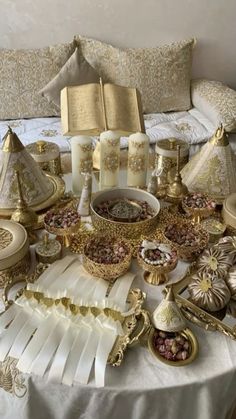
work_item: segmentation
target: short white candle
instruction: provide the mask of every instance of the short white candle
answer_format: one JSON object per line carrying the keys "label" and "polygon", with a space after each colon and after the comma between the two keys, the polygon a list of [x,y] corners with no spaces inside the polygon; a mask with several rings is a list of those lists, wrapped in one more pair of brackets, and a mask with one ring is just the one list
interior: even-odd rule
{"label": "short white candle", "polygon": [[146,184],[147,171],[148,167],[149,151],[149,138],[146,134],[140,133],[136,133],[131,135],[130,134],[128,145],[128,160],[127,181],[127,185],[133,187],[144,187]]}
{"label": "short white candle", "polygon": [[114,187],[118,186],[119,182],[119,176],[120,154],[120,136],[118,132],[114,131],[105,131],[100,134],[100,189]]}
{"label": "short white candle", "polygon": [[76,136],[71,139],[71,149],[72,171],[72,188],[73,192],[76,196],[80,196],[82,191],[83,185],[83,177],[80,173],[91,172],[92,170],[92,154],[93,150],[91,137],[87,136]]}

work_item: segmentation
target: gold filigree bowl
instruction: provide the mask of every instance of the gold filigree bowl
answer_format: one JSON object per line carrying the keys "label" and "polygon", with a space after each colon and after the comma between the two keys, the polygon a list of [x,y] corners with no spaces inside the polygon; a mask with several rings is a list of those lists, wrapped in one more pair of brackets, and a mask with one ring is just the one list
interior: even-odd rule
{"label": "gold filigree bowl", "polygon": [[[160,210],[160,203],[154,196],[147,192],[142,190],[131,188],[117,188],[103,191],[97,194],[93,199],[90,206],[91,208],[91,216],[93,224],[96,230],[103,232],[105,231],[109,234],[113,234],[122,237],[133,239],[139,238],[143,234],[149,234],[156,228],[158,220],[158,214]],[[98,214],[95,210],[96,207],[103,202],[118,199],[122,199],[132,201],[139,201],[147,202],[149,206],[153,209],[153,216],[142,221],[126,222],[107,219]]]}
{"label": "gold filigree bowl", "polygon": [[179,221],[172,224],[174,226],[181,232],[184,229],[188,229],[192,231],[196,237],[196,244],[191,245],[183,243],[184,244],[178,244],[174,239],[170,239],[166,235],[166,231],[171,225],[166,227],[163,233],[165,238],[168,243],[174,246],[177,251],[179,259],[180,259],[186,262],[191,262],[195,260],[202,252],[207,246],[209,241],[209,234],[204,230],[200,224],[193,224],[192,222],[179,220]]}
{"label": "gold filigree bowl", "polygon": [[[46,216],[47,217],[47,213],[44,219],[44,227],[47,232],[56,235],[58,240],[59,240],[64,247],[69,247],[71,244],[71,240],[73,236],[77,233],[80,227],[81,219],[80,221],[80,217],[77,222],[69,227],[63,228],[55,227],[48,224],[45,220]],[[59,213],[60,209],[56,210],[52,210],[54,214]]]}
{"label": "gold filigree bowl", "polygon": [[[188,206],[185,202],[186,197],[185,196],[182,200],[181,204],[183,209],[186,213],[186,214],[190,216],[193,223],[200,223],[201,221],[202,220],[211,216],[212,216],[215,210],[215,206],[211,208],[207,207],[197,208],[199,207]],[[214,202],[214,200],[210,198],[210,197],[204,194],[201,194],[202,197],[207,198],[213,202]],[[191,195],[195,195],[193,194],[189,194],[188,196]]]}
{"label": "gold filigree bowl", "polygon": [[156,331],[156,329],[152,329],[149,335],[148,340],[148,347],[151,353],[159,360],[167,365],[172,366],[185,366],[193,362],[195,359],[198,353],[198,343],[196,338],[192,332],[189,328],[187,328],[182,331],[177,333],[180,335],[184,337],[189,342],[191,349],[191,351],[189,357],[184,360],[169,360],[163,357],[158,351],[154,344],[154,340]]}
{"label": "gold filigree bowl", "polygon": [[[121,239],[117,237],[109,235],[107,238],[101,235],[95,234],[88,239],[83,249],[83,265],[84,269],[92,275],[96,277],[101,278],[105,280],[111,280],[115,279],[124,274],[128,270],[131,263],[132,255],[132,249],[130,243],[122,237]],[[126,250],[126,253],[124,257],[120,262],[116,263],[100,263],[96,262],[90,257],[88,255],[89,248],[95,243],[103,245],[105,249],[108,240],[114,245],[118,244],[124,246]]]}
{"label": "gold filigree bowl", "polygon": [[[145,271],[143,276],[146,282],[152,285],[160,285],[167,282],[168,280],[168,273],[175,269],[177,265],[178,261],[178,260],[177,256],[164,266],[156,266],[146,262],[145,261],[141,256],[139,250],[137,253],[137,260],[139,264],[144,270]],[[173,247],[172,250],[176,250]]]}

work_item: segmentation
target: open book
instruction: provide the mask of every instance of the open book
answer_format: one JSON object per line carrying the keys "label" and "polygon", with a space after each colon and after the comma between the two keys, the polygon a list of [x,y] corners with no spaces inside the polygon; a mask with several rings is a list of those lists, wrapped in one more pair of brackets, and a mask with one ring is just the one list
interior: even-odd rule
{"label": "open book", "polygon": [[145,132],[141,101],[141,97],[137,89],[118,86],[113,84],[106,84],[102,85],[98,83],[92,83],[79,86],[64,87],[61,92],[61,118],[63,135],[76,135],[80,134],[91,135],[98,135],[106,129],[120,131],[121,135],[127,135],[134,132]]}

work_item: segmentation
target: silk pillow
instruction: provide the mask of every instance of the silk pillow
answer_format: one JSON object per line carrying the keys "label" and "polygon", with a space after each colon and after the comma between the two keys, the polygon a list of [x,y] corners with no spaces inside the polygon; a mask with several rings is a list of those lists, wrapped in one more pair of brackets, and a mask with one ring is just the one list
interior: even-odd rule
{"label": "silk pillow", "polygon": [[63,88],[67,86],[73,86],[85,84],[90,83],[94,83],[99,82],[99,76],[97,72],[93,68],[85,59],[77,47],[75,51],[59,72],[40,92],[48,101],[54,103],[60,109],[60,93]]}
{"label": "silk pillow", "polygon": [[192,51],[195,40],[191,39],[153,48],[130,48],[126,49],[116,48],[111,45],[95,40],[80,36],[76,36],[75,38],[80,47],[82,53],[87,61],[96,69],[103,79],[104,82],[111,82],[120,85],[130,87],[136,87],[141,92],[142,98],[143,109],[145,113],[154,113],[170,111],[181,111],[191,109],[190,86],[192,59]]}
{"label": "silk pillow", "polygon": [[58,109],[55,105],[50,103],[38,93],[58,72],[72,54],[75,48],[74,42],[63,44],[37,49],[19,49],[21,50],[0,49],[0,119],[11,119],[56,116],[59,114]]}

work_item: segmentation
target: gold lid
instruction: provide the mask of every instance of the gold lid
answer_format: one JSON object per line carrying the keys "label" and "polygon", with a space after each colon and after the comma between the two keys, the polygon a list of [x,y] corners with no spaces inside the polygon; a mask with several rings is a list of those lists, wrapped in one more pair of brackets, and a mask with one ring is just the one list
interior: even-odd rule
{"label": "gold lid", "polygon": [[0,220],[0,270],[6,269],[14,265],[21,260],[25,256],[29,249],[29,240],[25,228],[21,225],[13,221],[7,220]]}
{"label": "gold lid", "polygon": [[10,153],[13,153],[18,152],[24,149],[24,147],[23,145],[16,134],[16,133],[13,132],[10,126],[9,126],[7,132],[3,138],[3,144],[2,151]]}
{"label": "gold lid", "polygon": [[157,154],[173,158],[173,157],[177,158],[177,146],[180,146],[180,157],[183,157],[188,156],[189,152],[189,144],[182,140],[174,138],[168,138],[170,139],[159,140],[156,144],[155,150]]}
{"label": "gold lid", "polygon": [[229,145],[228,137],[222,124],[221,124],[219,128],[217,129],[215,133],[211,138],[209,141],[210,143],[215,145],[218,146],[225,146]]}
{"label": "gold lid", "polygon": [[165,298],[158,306],[153,313],[152,319],[155,327],[160,330],[170,332],[177,332],[181,331],[186,328],[186,323],[180,309],[175,301],[173,291],[171,285]]}

